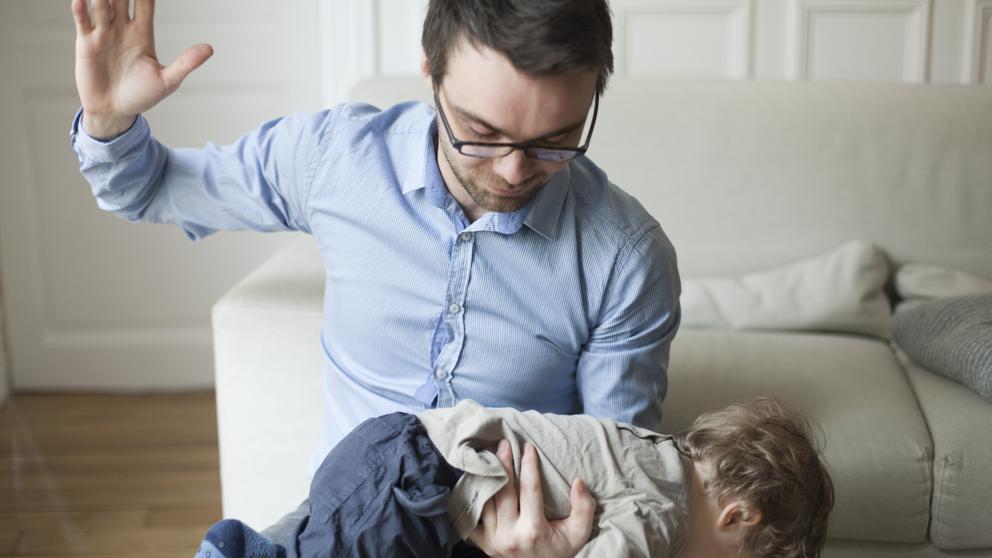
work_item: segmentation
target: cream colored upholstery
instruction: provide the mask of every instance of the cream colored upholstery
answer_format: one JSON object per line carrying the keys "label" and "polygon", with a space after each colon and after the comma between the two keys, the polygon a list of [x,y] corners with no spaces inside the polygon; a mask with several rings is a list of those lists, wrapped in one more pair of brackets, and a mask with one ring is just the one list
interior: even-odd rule
{"label": "cream colored upholstery", "polygon": [[942,549],[992,548],[992,405],[968,388],[945,377],[934,374],[915,365],[900,353],[900,360],[906,367],[909,379],[916,392],[933,440],[934,453],[933,466],[934,490],[931,508],[930,538]]}
{"label": "cream colored upholstery", "polygon": [[682,291],[680,299],[683,327],[698,327],[716,329],[786,330],[791,331],[830,331],[862,334],[887,339],[890,331],[891,307],[885,288],[890,275],[890,267],[886,254],[876,247],[861,241],[851,241],[828,253],[776,268],[734,276],[718,277],[682,277]]}
{"label": "cream colored upholstery", "polygon": [[685,329],[679,333],[673,346],[668,399],[665,404],[663,430],[674,433],[687,427],[700,412],[759,395],[776,396],[788,401],[819,424],[825,435],[825,456],[836,487],[836,505],[829,532],[830,537],[888,542],[917,543],[927,539],[931,490],[930,465],[932,450],[930,436],[903,371],[884,342],[852,336],[794,333],[730,332]]}
{"label": "cream colored upholstery", "polygon": [[309,465],[311,453],[322,433],[324,401],[322,389],[323,364],[319,341],[322,314],[323,270],[315,244],[310,238],[303,238],[275,256],[227,292],[213,308],[214,343],[216,366],[216,388],[223,510],[228,517],[236,517],[262,529],[293,509],[309,494]]}
{"label": "cream colored upholstery", "polygon": [[[614,80],[604,97],[590,156],[655,215],[674,241],[684,277],[740,274],[781,265],[826,252],[854,237],[876,244],[898,263],[911,261],[952,267],[992,279],[992,88],[885,84]],[[908,377],[889,347],[877,339],[837,334],[682,330],[674,343],[665,429],[684,428],[697,413],[752,394],[774,394],[788,399],[822,425],[826,439],[826,455],[836,483],[837,502],[826,557],[991,557],[992,407],[960,386],[911,367]],[[214,308],[224,513],[264,528],[306,497],[308,458],[322,421],[321,372],[318,338],[323,267],[306,238],[233,288]],[[379,79],[359,86],[353,97],[382,105],[401,99],[430,97],[422,79]]]}

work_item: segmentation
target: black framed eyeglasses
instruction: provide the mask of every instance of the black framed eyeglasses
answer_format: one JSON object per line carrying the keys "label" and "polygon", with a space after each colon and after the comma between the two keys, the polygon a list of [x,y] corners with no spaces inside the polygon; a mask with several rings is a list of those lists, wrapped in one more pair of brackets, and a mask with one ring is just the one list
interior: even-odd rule
{"label": "black framed eyeglasses", "polygon": [[577,147],[551,147],[533,143],[483,142],[461,141],[455,137],[441,105],[438,95],[438,90],[435,86],[434,91],[435,105],[451,144],[460,153],[469,157],[482,158],[497,158],[509,155],[514,149],[519,149],[529,158],[544,161],[562,162],[571,160],[587,151],[595,125],[598,112],[599,91],[594,96],[592,118],[584,144]]}

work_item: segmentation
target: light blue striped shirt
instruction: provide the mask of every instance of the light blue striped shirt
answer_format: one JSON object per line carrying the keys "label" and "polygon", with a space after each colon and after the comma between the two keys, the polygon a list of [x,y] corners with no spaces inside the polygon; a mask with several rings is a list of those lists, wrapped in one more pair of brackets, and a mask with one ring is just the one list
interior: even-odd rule
{"label": "light blue striped shirt", "polygon": [[486,406],[608,417],[658,430],[666,387],[670,343],[678,328],[680,287],[674,249],[658,224],[637,201],[619,189],[586,157],[578,157],[557,173],[530,203],[514,213],[488,213],[471,224],[445,186],[436,162],[434,108],[422,103],[404,103],[383,111],[364,104],[344,104],[316,114],[294,115],[265,123],[230,146],[172,150],[155,140],[142,116],[124,135],[103,143],[84,134],[79,113],[72,127],[72,142],[99,206],[129,220],[177,224],[193,240],[223,229],[298,230],[313,234],[326,268],[324,320],[320,339],[326,359],[327,435],[315,453],[313,467],[349,431],[366,418],[394,411],[416,412],[470,398]]}

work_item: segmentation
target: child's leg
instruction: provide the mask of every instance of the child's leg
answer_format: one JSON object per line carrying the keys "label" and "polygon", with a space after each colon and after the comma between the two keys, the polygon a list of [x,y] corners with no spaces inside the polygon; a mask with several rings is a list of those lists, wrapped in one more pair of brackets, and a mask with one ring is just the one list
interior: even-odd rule
{"label": "child's leg", "polygon": [[286,551],[282,546],[275,544],[240,521],[228,519],[214,524],[208,531],[197,553],[195,558],[286,558]]}
{"label": "child's leg", "polygon": [[265,537],[274,543],[281,545],[286,548],[295,547],[295,542],[309,517],[310,507],[308,497],[299,505],[297,509],[285,515],[276,522],[276,523],[259,532]]}
{"label": "child's leg", "polygon": [[416,416],[403,413],[394,413],[365,421],[335,447],[315,474],[310,491],[311,516],[298,541],[299,555],[306,558],[320,556],[432,556],[451,556],[452,549],[459,541],[446,514],[447,497],[462,472],[448,465],[430,441]]}

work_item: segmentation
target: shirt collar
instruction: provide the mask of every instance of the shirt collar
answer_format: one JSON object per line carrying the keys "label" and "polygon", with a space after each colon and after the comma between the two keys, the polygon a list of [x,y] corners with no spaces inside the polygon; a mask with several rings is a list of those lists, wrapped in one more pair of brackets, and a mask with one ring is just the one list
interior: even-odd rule
{"label": "shirt collar", "polygon": [[560,227],[562,209],[571,181],[570,163],[553,176],[551,180],[542,188],[530,205],[530,210],[523,223],[548,240],[553,240],[557,238]]}
{"label": "shirt collar", "polygon": [[433,108],[427,107],[426,113],[429,117],[429,123],[415,146],[402,183],[402,191],[404,195],[416,190],[424,188],[439,176],[439,171],[436,160],[434,140],[436,129],[436,120]]}

